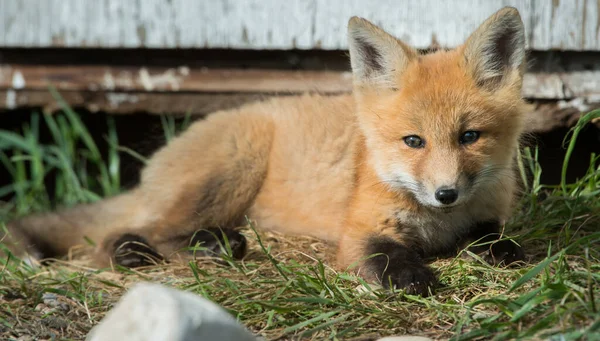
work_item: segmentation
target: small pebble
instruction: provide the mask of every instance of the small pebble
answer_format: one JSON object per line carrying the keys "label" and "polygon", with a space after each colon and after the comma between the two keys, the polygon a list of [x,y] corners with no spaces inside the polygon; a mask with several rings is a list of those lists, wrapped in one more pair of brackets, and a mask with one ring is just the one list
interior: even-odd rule
{"label": "small pebble", "polygon": [[63,318],[57,317],[49,316],[42,319],[42,323],[46,326],[53,329],[61,330],[65,330],[67,329],[69,325],[69,321]]}
{"label": "small pebble", "polygon": [[61,302],[61,297],[57,296],[56,294],[50,293],[44,293],[42,296],[43,303],[47,306],[51,308],[56,308],[54,309],[66,312],[70,310],[70,309],[69,305],[63,302]]}

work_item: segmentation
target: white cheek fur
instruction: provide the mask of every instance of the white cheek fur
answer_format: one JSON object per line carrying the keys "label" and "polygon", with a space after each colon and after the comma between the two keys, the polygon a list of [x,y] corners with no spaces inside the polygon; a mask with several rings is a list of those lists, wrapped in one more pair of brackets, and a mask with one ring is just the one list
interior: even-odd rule
{"label": "white cheek fur", "polygon": [[412,176],[409,172],[407,172],[400,160],[391,164],[389,161],[389,157],[386,157],[385,153],[377,152],[373,152],[373,158],[372,162],[375,166],[376,171],[381,181],[387,184],[392,188],[397,189],[407,189],[413,192],[417,192],[420,188],[419,184]]}

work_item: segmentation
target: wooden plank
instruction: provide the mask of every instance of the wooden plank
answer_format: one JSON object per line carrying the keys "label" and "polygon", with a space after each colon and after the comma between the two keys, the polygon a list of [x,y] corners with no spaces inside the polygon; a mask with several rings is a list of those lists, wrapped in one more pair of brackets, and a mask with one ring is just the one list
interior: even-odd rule
{"label": "wooden plank", "polygon": [[600,2],[596,0],[410,0],[400,2],[396,0],[379,0],[375,2],[360,0],[215,0],[209,1],[187,0],[154,0],[132,1],[113,0],[93,1],[69,0],[0,0],[0,47],[89,47],[112,48],[218,48],[245,49],[346,49],[346,25],[350,16],[357,15],[370,19],[395,35],[420,48],[427,48],[433,44],[452,48],[462,42],[482,20],[501,7],[508,5],[518,7],[523,18],[530,48],[534,50],[577,50],[600,51]]}
{"label": "wooden plank", "polygon": [[[113,114],[126,114],[140,112],[151,114],[167,114],[180,115],[190,113],[194,115],[204,115],[220,110],[234,108],[251,101],[264,100],[277,95],[271,94],[210,94],[123,92],[83,91],[61,91],[60,95],[69,105],[75,108],[82,108],[94,112],[101,111]],[[528,122],[526,126],[529,132],[546,132],[559,127],[569,127],[576,123],[582,109],[589,110],[600,107],[600,102],[586,105],[584,109],[581,105],[572,105],[568,103],[551,103],[537,104],[527,117]],[[29,90],[10,90],[0,90],[0,108],[41,108],[46,112],[53,112],[59,109],[56,99],[47,91]],[[600,122],[595,123],[600,126]]]}
{"label": "wooden plank", "polygon": [[[81,108],[94,112],[102,111],[117,114],[124,114],[138,112],[153,114],[184,114],[188,113],[203,114],[225,109],[235,108],[247,102],[261,100],[269,97],[268,94],[205,94],[128,92],[80,91],[60,91],[60,97],[72,107]],[[9,90],[0,90],[0,108],[6,109],[29,108],[41,108],[48,113],[60,109],[57,101],[48,90]]]}
{"label": "wooden plank", "polygon": [[523,84],[523,93],[524,97],[534,99],[548,99],[553,100],[560,99],[583,98],[590,101],[595,101],[600,100],[600,70],[595,71],[580,71],[558,72],[554,73],[544,72],[529,73],[525,74]]}
{"label": "wooden plank", "polygon": [[253,70],[231,69],[209,69],[205,68],[191,69],[186,67],[172,68],[146,68],[98,66],[49,66],[27,65],[0,65],[0,89],[47,89],[50,84],[61,90],[93,90],[116,91],[158,91],[177,92],[181,91],[206,92],[292,92],[319,91],[329,93],[351,91],[351,74],[347,72],[315,71]]}
{"label": "wooden plank", "polygon": [[[340,72],[328,71],[300,71],[243,69],[171,68],[143,68],[108,66],[49,66],[27,65],[0,65],[0,89],[11,89],[46,90],[50,84],[59,90],[98,91],[132,91],[220,93],[227,92],[250,93],[295,93],[313,91],[324,93],[336,93],[349,92],[352,88],[351,73],[347,71]],[[526,73],[524,81],[523,94],[525,98],[538,99],[568,99],[578,97],[594,100],[600,100],[600,70],[598,71],[575,71],[552,73],[544,72]]]}

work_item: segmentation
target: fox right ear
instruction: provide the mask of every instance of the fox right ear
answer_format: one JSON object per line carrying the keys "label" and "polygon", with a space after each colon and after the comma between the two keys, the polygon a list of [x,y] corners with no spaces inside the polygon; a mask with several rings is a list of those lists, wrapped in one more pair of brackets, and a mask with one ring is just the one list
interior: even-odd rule
{"label": "fox right ear", "polygon": [[482,23],[478,29],[468,38],[464,46],[464,57],[474,76],[479,86],[489,90],[494,90],[511,79],[521,79],[525,69],[525,36],[523,23],[518,11],[511,7],[505,7],[495,13]]}
{"label": "fox right ear", "polygon": [[398,88],[397,79],[398,72],[401,72],[407,65],[411,59],[418,56],[418,52],[363,18],[353,17],[349,20],[348,29],[348,42],[350,55],[351,65],[353,72],[355,85],[369,85],[381,88],[394,89]]}

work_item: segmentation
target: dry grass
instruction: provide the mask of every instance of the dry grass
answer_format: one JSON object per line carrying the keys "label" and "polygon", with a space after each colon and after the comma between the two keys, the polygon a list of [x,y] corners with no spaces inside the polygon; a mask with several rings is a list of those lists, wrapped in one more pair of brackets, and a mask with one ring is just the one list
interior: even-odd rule
{"label": "dry grass", "polygon": [[[198,285],[209,286],[212,280],[225,281],[235,285],[260,278],[272,278],[271,286],[276,286],[279,275],[257,242],[257,238],[249,238],[249,251],[244,260],[236,262],[235,267],[213,259],[199,259],[194,263],[197,268],[193,270],[189,264],[161,264],[136,270],[124,269],[97,269],[90,267],[86,250],[74,250],[69,259],[57,260],[50,266],[31,266],[14,261],[4,265],[1,273],[0,288],[0,306],[2,310],[0,330],[0,340],[19,339],[82,339],[132,284],[142,281],[150,281],[188,290],[202,290]],[[324,259],[331,254],[332,247],[315,239],[303,237],[288,237],[272,233],[261,233],[265,245],[269,247],[273,256],[286,262],[293,259],[304,265],[314,264],[317,258]],[[227,291],[212,290],[210,298],[220,302],[226,302],[232,298]],[[265,301],[269,299],[270,290],[255,294],[253,298],[260,301],[262,294]],[[266,321],[257,321],[249,327],[255,331],[262,329]],[[247,227],[244,234],[251,235],[255,233]]]}
{"label": "dry grass", "polygon": [[[537,259],[547,260],[545,249],[528,249],[532,264],[520,269],[504,269],[492,268],[477,260],[450,259],[434,262],[444,286],[434,297],[425,299],[400,293],[390,293],[365,283],[350,274],[336,272],[326,266],[334,248],[317,240],[305,237],[292,237],[269,233],[259,233],[267,252],[259,245],[253,229],[245,228],[245,234],[250,237],[250,253],[241,261],[226,263],[204,258],[189,264],[164,264],[138,270],[112,269],[96,270],[88,267],[85,257],[56,262],[53,266],[31,269],[22,264],[10,263],[3,269],[0,284],[3,329],[0,334],[2,339],[81,339],[99,321],[130,285],[139,281],[151,281],[194,292],[219,303],[240,319],[249,329],[269,340],[324,339],[344,339],[356,337],[413,334],[428,336],[434,339],[448,339],[474,331],[486,340],[499,333],[525,333],[548,317],[560,323],[544,325],[543,334],[532,333],[530,339],[542,339],[542,335],[594,327],[600,320],[596,312],[582,310],[590,307],[590,298],[598,304],[597,274],[600,267],[596,258],[590,270],[590,259],[580,255],[565,256],[562,265],[557,256],[537,275],[513,292],[509,289],[533,270]],[[600,237],[592,235],[597,246]],[[522,310],[524,315],[519,319],[514,319]],[[532,300],[526,300],[531,293],[536,293]],[[564,281],[556,277],[567,275]],[[499,330],[489,330],[496,324]]]}

